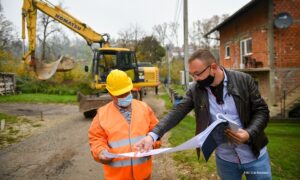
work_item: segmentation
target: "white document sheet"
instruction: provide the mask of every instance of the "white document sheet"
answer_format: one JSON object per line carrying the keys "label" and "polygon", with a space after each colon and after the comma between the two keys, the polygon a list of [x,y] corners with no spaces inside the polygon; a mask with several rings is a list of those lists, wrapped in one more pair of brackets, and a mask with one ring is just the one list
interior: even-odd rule
{"label": "white document sheet", "polygon": [[105,152],[104,155],[110,158],[130,157],[141,157],[155,155],[159,154],[168,153],[186,150],[189,149],[201,148],[204,142],[208,136],[215,127],[221,123],[228,122],[231,129],[235,131],[239,128],[238,124],[231,120],[226,118],[225,116],[219,113],[217,115],[217,120],[215,121],[207,127],[204,131],[200,133],[196,136],[181,144],[173,148],[166,148],[154,149],[147,152],[142,153],[138,152],[132,152],[117,154],[112,153],[108,152]]}
{"label": "white document sheet", "polygon": [[225,114],[219,113],[216,114],[217,120],[227,120],[225,121],[229,122],[229,128],[235,132],[237,132],[239,128],[240,128],[238,124],[224,115]]}

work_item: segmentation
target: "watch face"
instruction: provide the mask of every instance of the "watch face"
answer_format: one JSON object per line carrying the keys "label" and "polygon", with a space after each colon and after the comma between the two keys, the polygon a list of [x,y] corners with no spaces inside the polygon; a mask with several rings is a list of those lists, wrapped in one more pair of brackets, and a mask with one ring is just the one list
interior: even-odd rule
{"label": "watch face", "polygon": [[281,12],[283,13],[279,13],[275,18],[274,23],[275,27],[280,28],[278,29],[283,29],[287,28],[292,25],[292,18],[290,14],[286,12]]}

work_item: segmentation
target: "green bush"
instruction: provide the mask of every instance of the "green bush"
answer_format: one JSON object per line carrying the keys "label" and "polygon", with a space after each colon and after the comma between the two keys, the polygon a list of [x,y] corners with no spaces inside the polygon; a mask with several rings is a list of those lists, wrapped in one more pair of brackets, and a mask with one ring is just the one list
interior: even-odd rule
{"label": "green bush", "polygon": [[99,92],[99,90],[95,90],[90,87],[90,83],[88,80],[68,81],[60,83],[50,80],[43,81],[35,79],[32,79],[28,77],[23,77],[19,76],[16,78],[17,88],[17,92],[28,93],[40,93],[47,94],[68,95],[76,95],[77,91],[81,91],[82,93],[87,94]]}

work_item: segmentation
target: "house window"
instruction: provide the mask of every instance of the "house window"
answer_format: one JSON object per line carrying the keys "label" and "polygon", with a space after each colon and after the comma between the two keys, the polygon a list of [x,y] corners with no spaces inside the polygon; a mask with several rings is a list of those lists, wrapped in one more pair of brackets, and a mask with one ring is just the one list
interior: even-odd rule
{"label": "house window", "polygon": [[241,54],[240,52],[242,62],[240,63],[245,64],[245,58],[248,56],[252,55],[252,38],[246,38],[248,39],[241,40],[240,43],[240,50]]}
{"label": "house window", "polygon": [[230,57],[230,47],[231,46],[227,45],[225,47],[225,59],[229,59]]}
{"label": "house window", "polygon": [[240,44],[241,48],[241,54],[245,56],[253,54],[252,53],[252,38],[250,38],[242,40]]}

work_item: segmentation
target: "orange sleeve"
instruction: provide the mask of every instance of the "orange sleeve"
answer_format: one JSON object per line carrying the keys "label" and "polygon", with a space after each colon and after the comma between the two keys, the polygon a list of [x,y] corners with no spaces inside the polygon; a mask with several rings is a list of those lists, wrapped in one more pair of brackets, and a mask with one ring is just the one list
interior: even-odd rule
{"label": "orange sleeve", "polygon": [[88,134],[90,149],[92,155],[95,161],[101,162],[99,160],[99,154],[102,150],[106,149],[109,150],[108,144],[107,141],[107,136],[104,130],[101,126],[100,124],[99,117],[98,112],[97,114],[94,118],[89,129]]}
{"label": "orange sleeve", "polygon": [[[147,105],[149,114],[150,123],[149,130],[150,128],[149,132],[157,125],[159,121],[155,115],[152,109]],[[153,149],[157,149],[161,147],[161,142],[162,141],[158,140],[154,142],[153,145]]]}

